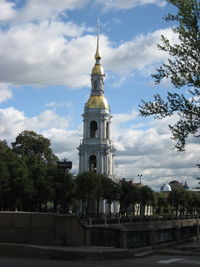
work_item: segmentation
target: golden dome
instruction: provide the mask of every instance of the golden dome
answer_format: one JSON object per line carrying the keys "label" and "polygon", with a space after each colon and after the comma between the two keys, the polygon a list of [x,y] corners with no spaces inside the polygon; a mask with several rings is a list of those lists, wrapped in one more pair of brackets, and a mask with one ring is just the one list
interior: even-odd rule
{"label": "golden dome", "polygon": [[97,96],[96,95],[94,96],[95,95],[91,96],[90,97],[87,103],[87,107],[90,108],[96,108],[109,109],[109,107],[108,103],[106,99],[103,95]]}
{"label": "golden dome", "polygon": [[104,75],[104,71],[102,66],[100,65],[102,64],[98,64],[96,63],[93,68],[92,70],[92,74],[103,75]]}

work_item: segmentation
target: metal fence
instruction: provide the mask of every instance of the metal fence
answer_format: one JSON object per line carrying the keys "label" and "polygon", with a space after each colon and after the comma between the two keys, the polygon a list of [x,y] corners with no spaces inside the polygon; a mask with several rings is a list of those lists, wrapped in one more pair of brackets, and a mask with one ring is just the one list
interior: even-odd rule
{"label": "metal fence", "polygon": [[105,246],[116,247],[120,247],[120,239],[119,241],[120,235],[120,231],[117,229],[108,228],[98,227],[92,227],[91,230],[91,245],[94,246]]}
{"label": "metal fence", "polygon": [[163,243],[175,241],[175,229],[173,228],[171,229],[160,229],[156,231],[155,240],[156,238],[155,243],[157,244],[161,244]]}
{"label": "metal fence", "polygon": [[128,231],[127,234],[127,247],[130,248],[137,248],[144,247],[150,245],[150,236],[149,238],[150,232],[148,231]]}
{"label": "metal fence", "polygon": [[182,227],[180,230],[180,239],[182,240],[194,237],[197,235],[197,228],[193,226],[189,226],[187,227]]}
{"label": "metal fence", "polygon": [[119,247],[132,249],[133,248],[141,248],[147,246],[158,246],[162,244],[173,242],[179,242],[182,240],[193,238],[197,236],[197,224],[192,226],[179,227],[175,227],[164,229],[138,230],[116,229],[109,227],[105,227],[91,226],[90,230],[91,246],[107,246],[119,248]]}

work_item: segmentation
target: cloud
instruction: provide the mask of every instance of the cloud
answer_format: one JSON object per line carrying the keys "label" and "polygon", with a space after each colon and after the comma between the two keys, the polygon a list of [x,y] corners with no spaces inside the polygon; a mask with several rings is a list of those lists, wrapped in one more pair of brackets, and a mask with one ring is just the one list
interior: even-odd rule
{"label": "cloud", "polygon": [[12,93],[10,88],[8,87],[10,86],[4,83],[0,83],[0,103],[4,102],[9,99],[12,98]]}
{"label": "cloud", "polygon": [[25,129],[25,117],[24,113],[20,111],[13,108],[14,107],[10,107],[5,109],[0,109],[0,139],[2,140],[6,140],[9,142],[15,138],[18,133]]}
{"label": "cloud", "polygon": [[4,109],[0,109],[0,139],[2,140],[6,139],[9,142],[13,141],[18,134],[24,130],[32,130],[37,132],[41,132],[51,128],[56,127],[59,129],[66,128],[68,127],[69,119],[64,118],[57,115],[54,111],[48,110],[46,110],[37,116],[33,117],[25,117],[27,116],[23,112],[16,109],[12,107],[11,107]]}
{"label": "cloud", "polygon": [[166,1],[162,0],[122,0],[124,1],[118,0],[98,0],[96,1],[103,5],[103,7],[107,10],[114,9],[119,10],[123,9],[127,9],[136,8],[134,7],[145,5],[152,4],[156,5],[160,7],[164,7],[166,5]]}
{"label": "cloud", "polygon": [[172,44],[178,41],[177,36],[169,27],[168,29],[160,29],[146,35],[141,34],[129,42],[125,42],[118,47],[114,49],[107,47],[104,54],[105,58],[104,63],[105,61],[105,68],[112,71],[121,73],[125,72],[129,72],[135,70],[141,70],[147,67],[166,60],[170,56],[166,53],[161,51],[157,49],[157,44],[160,43],[161,35],[165,36],[169,39]]}
{"label": "cloud", "polygon": [[1,30],[0,35],[1,40],[0,45],[0,61],[5,63],[0,68],[0,80],[13,82],[15,84],[65,84],[69,86],[76,87],[84,86],[89,84],[89,77],[88,73],[92,67],[89,56],[91,51],[95,51],[95,45],[96,41],[94,36],[87,35],[83,37],[80,37],[83,32],[87,30],[83,25],[78,26],[71,22],[64,23],[62,22],[52,22],[44,21],[38,25],[31,23],[23,25],[14,26],[6,32]]}
{"label": "cloud", "polygon": [[72,102],[64,101],[57,102],[53,101],[48,103],[47,104],[46,102],[45,107],[52,108],[55,110],[61,107],[70,108],[72,107]]}
{"label": "cloud", "polygon": [[[13,19],[12,23],[0,31],[0,61],[5,63],[0,68],[0,82],[9,82],[15,84],[30,84],[39,85],[62,84],[73,88],[86,86],[90,85],[89,74],[94,63],[94,57],[96,42],[96,36],[90,34],[95,30],[82,24],[78,25],[71,21],[67,20],[66,16],[64,20],[58,15],[63,15],[64,11],[82,8],[92,3],[91,0],[60,0],[59,2],[55,0],[43,1],[36,0],[32,1],[25,1],[22,7],[16,7],[14,2],[8,2],[4,0],[0,0],[0,4],[7,19]],[[117,47],[113,46],[108,37],[102,34],[100,38],[101,51],[103,59],[102,61],[104,68],[120,76],[117,80],[116,84],[123,83],[124,77],[127,78],[127,74],[136,70],[144,70],[153,65],[167,59],[167,55],[157,49],[157,42],[159,44],[161,33],[168,37],[171,42],[177,38],[170,28],[153,32],[146,35],[140,35],[127,42],[125,41]],[[163,0],[138,0],[112,1],[96,0],[95,2],[107,7],[124,8],[132,8],[138,5],[151,4],[161,5]]]}
{"label": "cloud", "polygon": [[[138,174],[143,174],[142,179],[143,183],[148,185],[157,190],[161,186],[163,182],[174,180],[182,182],[187,181],[190,187],[194,187],[196,182],[194,178],[199,176],[199,171],[196,165],[199,162],[197,156],[200,148],[200,144],[194,143],[192,138],[183,154],[173,149],[173,142],[170,138],[170,133],[168,127],[169,120],[159,120],[154,123],[148,121],[146,127],[134,128],[130,126],[136,124],[138,118],[136,113],[133,109],[130,113],[114,114],[111,131],[114,144],[117,149],[115,157],[116,161],[115,173],[117,177],[124,177],[133,179],[137,182],[139,179]],[[32,117],[28,117],[22,112],[11,107],[6,109],[0,109],[0,140],[6,139],[9,143],[14,141],[17,135],[24,130],[33,130],[38,133],[43,135],[51,141],[53,151],[60,159],[67,158],[73,162],[73,172],[78,173],[78,152],[77,148],[82,137],[82,125],[74,129],[69,129],[70,119],[60,116],[55,112],[51,110],[46,110],[37,116]]]}
{"label": "cloud", "polygon": [[81,8],[84,4],[88,2],[89,1],[83,0],[58,0],[60,1],[52,0],[48,0],[48,4],[46,1],[35,0],[33,1],[28,1],[26,6],[24,8],[20,15],[23,18],[44,20],[45,19],[51,18],[51,19],[55,17],[59,14],[66,10],[72,10],[77,8]]}
{"label": "cloud", "polygon": [[67,17],[67,11],[71,11],[76,9],[80,9],[86,6],[87,4],[91,6],[95,4],[99,4],[106,10],[114,9],[118,10],[129,9],[135,8],[135,7],[144,5],[153,4],[162,7],[167,3],[163,0],[122,0],[124,1],[118,0],[58,0],[60,1],[54,0],[42,1],[38,0],[30,1],[25,1],[23,6],[16,8],[16,4],[14,2],[10,2],[5,0],[0,0],[0,20],[5,21],[14,19],[19,22],[32,21],[40,21],[48,19],[53,20],[58,19],[61,15]]}
{"label": "cloud", "polygon": [[[0,31],[0,61],[5,63],[0,68],[0,81],[5,82],[10,82],[14,84],[33,84],[37,85],[54,84],[59,84],[66,85],[73,88],[86,86],[90,85],[89,74],[94,63],[94,57],[96,42],[96,37],[87,33],[92,30],[83,25],[77,25],[70,21],[66,22],[58,21],[54,21],[50,22],[46,20],[38,24],[33,23],[21,24],[13,26],[8,31]],[[141,35],[128,42],[125,42],[115,49],[106,35],[100,35],[101,45],[102,63],[105,69],[121,75],[127,75],[127,72],[138,70],[142,70],[150,66],[167,59],[167,55],[157,49],[157,44],[160,39],[160,35],[163,34],[173,41],[177,38],[170,28],[156,31],[147,35]]]}
{"label": "cloud", "polygon": [[3,10],[2,14],[3,20],[8,19],[12,20],[13,19],[18,22],[19,22],[41,21],[46,19],[50,20],[54,20],[60,16],[66,17],[67,16],[66,11],[70,11],[75,9],[79,9],[85,6],[89,1],[90,0],[60,0],[58,1],[54,0],[42,1],[38,0],[30,1],[25,1],[23,6],[19,8],[20,7],[14,9],[15,5],[16,4],[3,0],[0,1],[0,6]]}
{"label": "cloud", "polygon": [[[183,182],[186,180],[191,187],[195,187],[196,182],[194,178],[198,176],[199,169],[195,166],[198,163],[197,152],[200,148],[200,143],[196,144],[194,138],[188,139],[188,144],[184,153],[177,152],[174,148],[174,142],[170,139],[171,134],[168,125],[173,124],[176,120],[176,116],[160,120],[154,120],[146,123],[145,127],[137,128],[131,127],[130,124],[135,125],[138,117],[132,116],[127,116],[129,119],[129,125],[124,124],[121,118],[126,117],[124,114],[114,114],[114,126],[111,131],[114,144],[117,149],[116,156],[116,176],[131,178],[138,182],[139,180],[138,174],[143,174],[143,183],[149,185],[157,191],[162,184],[162,183],[167,181],[176,180]],[[133,111],[131,113],[126,115],[132,115]]]}
{"label": "cloud", "polygon": [[31,117],[27,117],[23,112],[11,107],[4,109],[0,109],[0,140],[6,140],[9,144],[14,141],[18,134],[25,130],[32,130],[39,134],[41,134],[50,140],[53,151],[60,159],[67,158],[73,161],[73,171],[78,172],[78,150],[76,149],[78,146],[82,135],[81,128],[78,128],[74,130],[68,130],[70,119],[65,117],[60,116],[55,112],[51,110],[46,110],[37,116]]}
{"label": "cloud", "polygon": [[16,13],[15,9],[14,11],[15,4],[11,2],[7,2],[6,0],[0,0],[0,22],[9,20],[15,17]]}

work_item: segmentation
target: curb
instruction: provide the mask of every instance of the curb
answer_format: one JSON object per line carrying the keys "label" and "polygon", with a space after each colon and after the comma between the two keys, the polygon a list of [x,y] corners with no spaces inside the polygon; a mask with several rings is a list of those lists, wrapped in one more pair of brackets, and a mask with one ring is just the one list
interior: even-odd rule
{"label": "curb", "polygon": [[75,261],[82,260],[99,260],[118,259],[133,258],[134,254],[129,250],[123,249],[119,249],[108,247],[58,247],[30,245],[22,244],[4,243],[0,243],[0,256],[3,257],[31,258],[38,259],[42,259],[65,260],[71,260]]}

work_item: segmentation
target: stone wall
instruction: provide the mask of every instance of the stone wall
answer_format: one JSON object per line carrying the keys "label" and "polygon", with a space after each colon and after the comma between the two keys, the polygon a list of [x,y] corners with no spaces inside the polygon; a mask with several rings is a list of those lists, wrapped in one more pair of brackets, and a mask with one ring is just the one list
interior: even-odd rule
{"label": "stone wall", "polygon": [[0,212],[0,243],[10,243],[33,244],[45,245],[74,246],[84,246],[86,241],[85,240],[86,233],[85,235],[86,228],[82,224],[77,217],[69,215],[65,215],[42,213],[16,212]]}
{"label": "stone wall", "polygon": [[77,217],[72,215],[64,215],[45,213],[17,212],[0,212],[0,243],[36,244],[39,245],[66,246],[108,246],[124,248],[139,248],[147,246],[154,248],[169,244],[182,242],[192,238],[199,238],[200,227],[199,226],[199,220],[194,219],[153,222],[128,223],[122,224],[87,226],[83,225]]}

